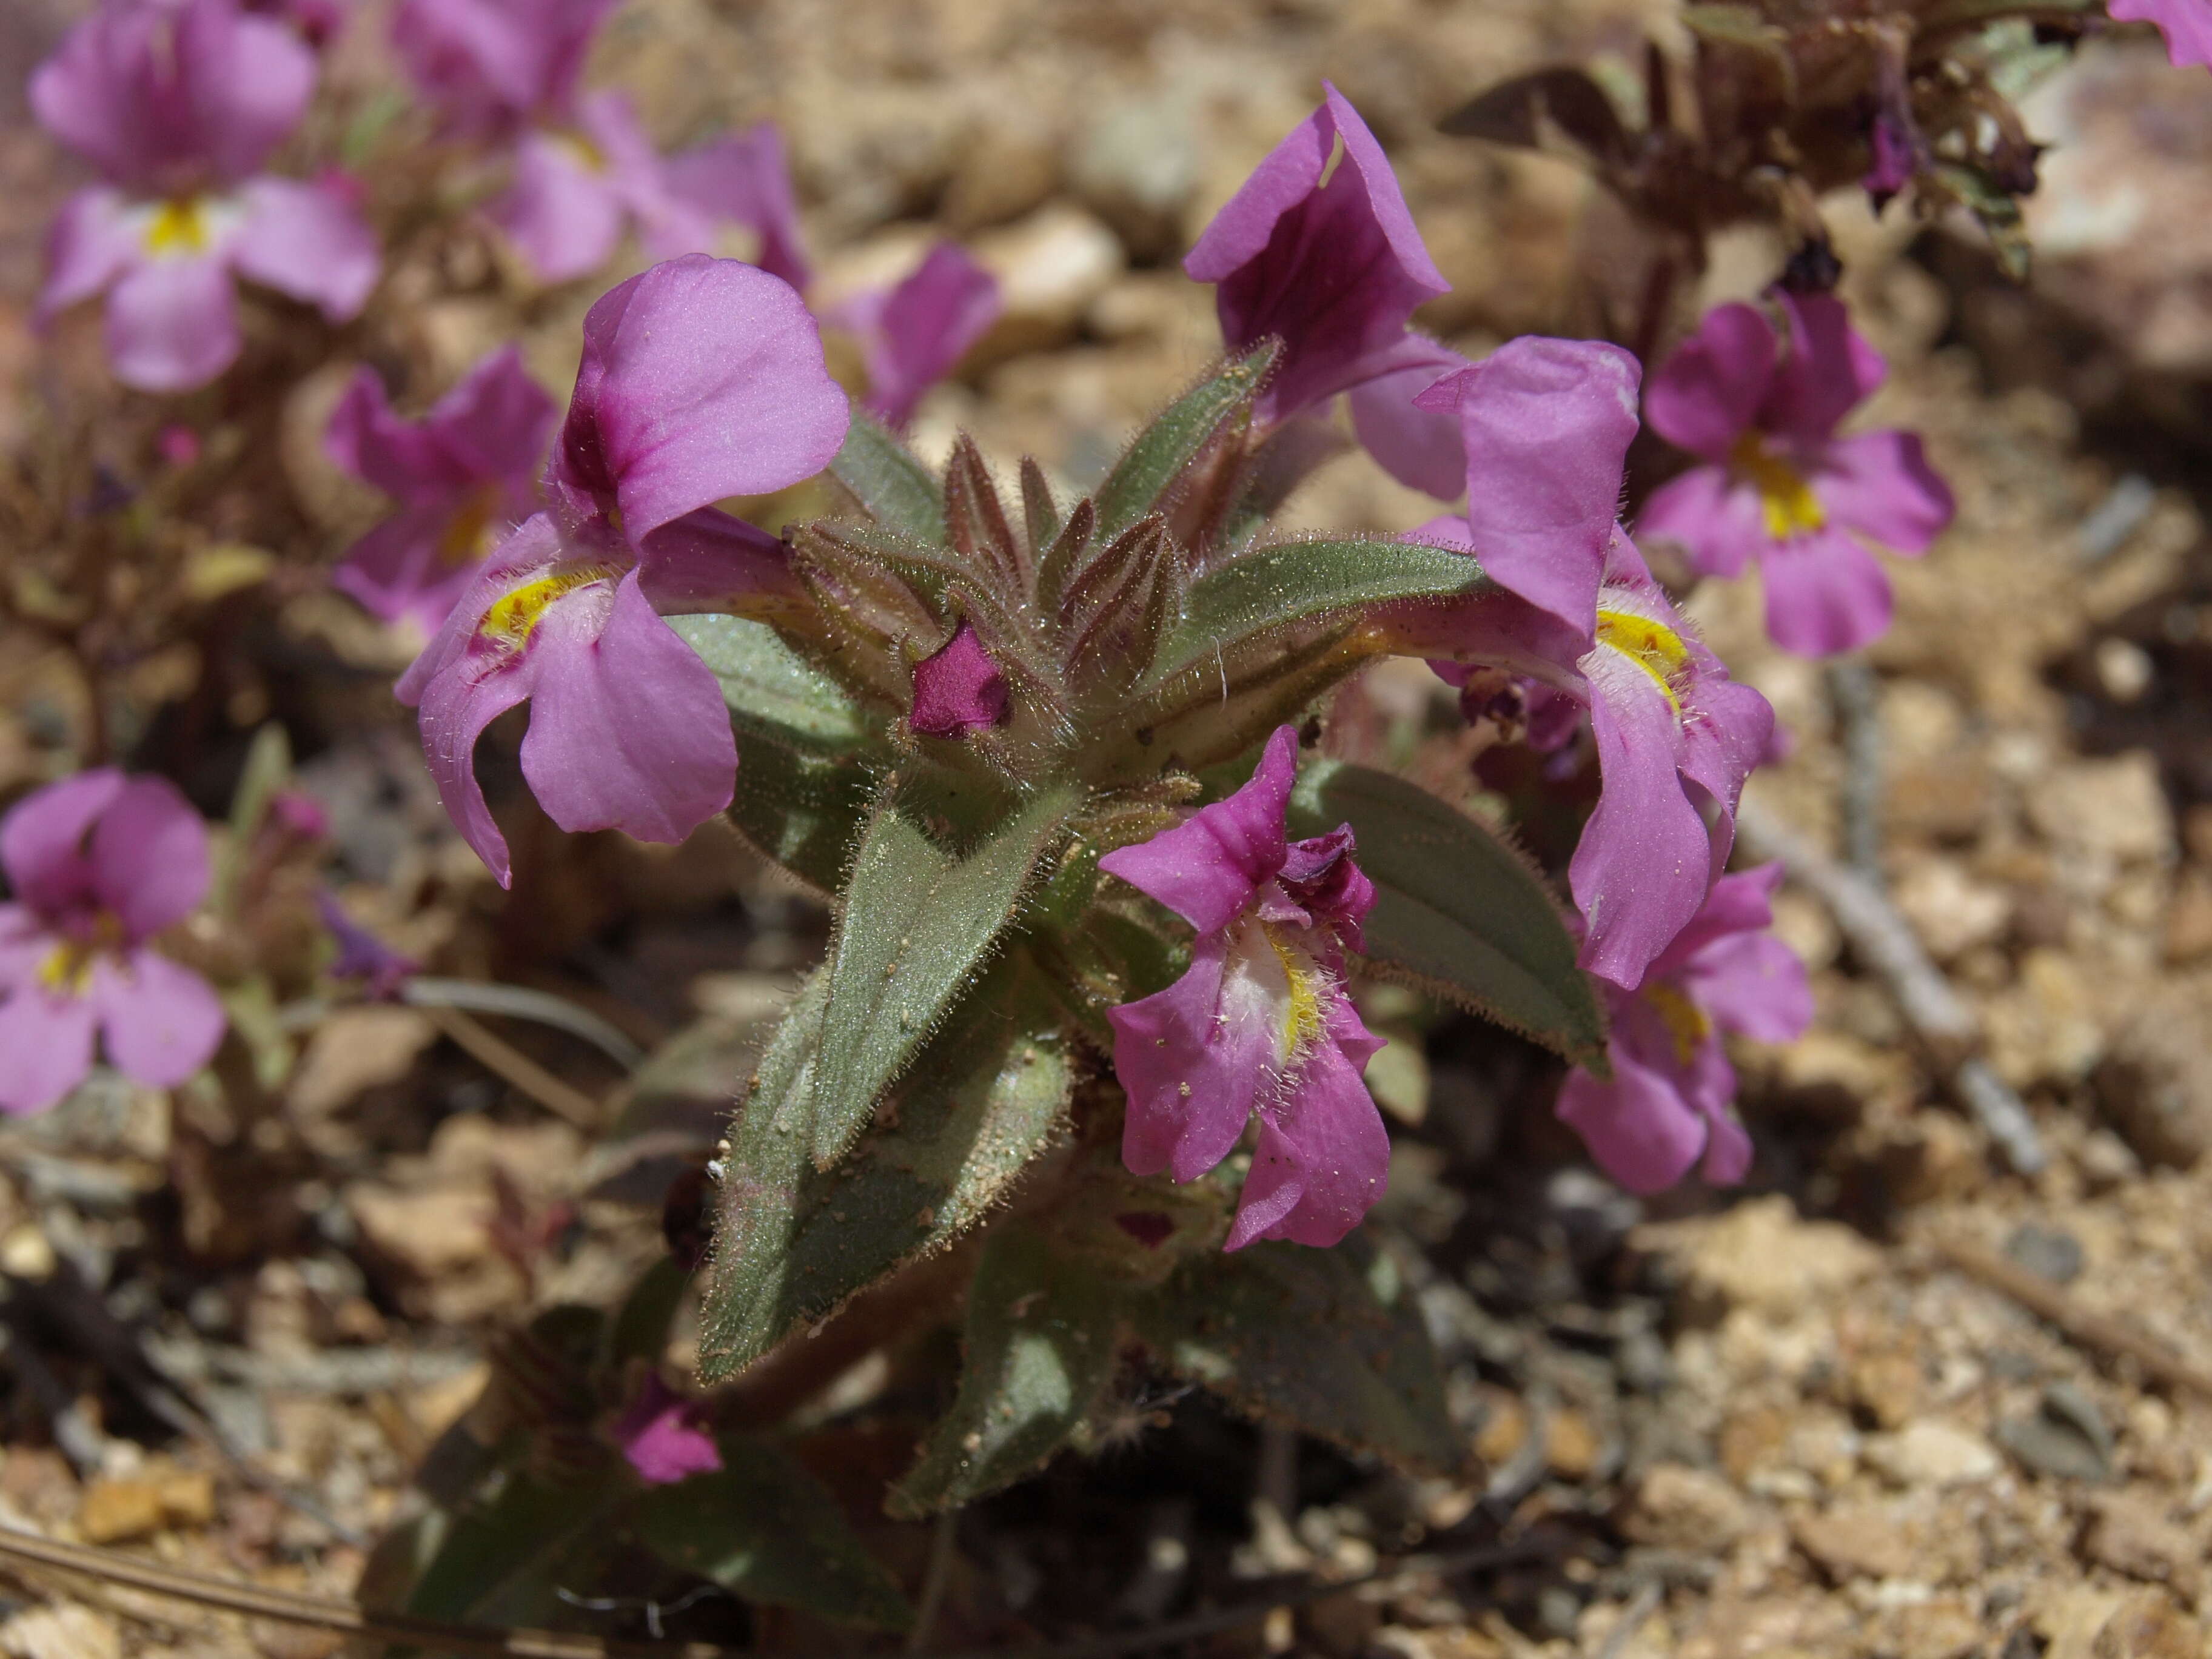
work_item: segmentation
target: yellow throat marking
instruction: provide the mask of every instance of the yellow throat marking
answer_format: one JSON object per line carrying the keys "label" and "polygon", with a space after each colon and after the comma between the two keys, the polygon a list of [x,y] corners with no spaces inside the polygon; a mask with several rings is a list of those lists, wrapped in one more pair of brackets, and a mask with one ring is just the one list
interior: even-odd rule
{"label": "yellow throat marking", "polygon": [[1778,541],[1823,529],[1826,514],[1802,475],[1787,461],[1774,453],[1757,432],[1747,432],[1737,441],[1731,453],[1730,465],[1736,475],[1749,481],[1759,492],[1767,532]]}
{"label": "yellow throat marking", "polygon": [[89,939],[68,939],[57,945],[40,963],[35,972],[39,985],[48,992],[70,998],[80,998],[88,994],[94,967],[98,957],[119,950],[125,938],[120,918],[103,909],[95,919]]}
{"label": "yellow throat marking", "polygon": [[1282,966],[1288,986],[1288,1001],[1284,1013],[1281,1036],[1282,1051],[1286,1057],[1298,1054],[1320,1041],[1324,1033],[1324,1020],[1320,999],[1320,973],[1304,951],[1284,938],[1276,927],[1262,922],[1263,933]]}
{"label": "yellow throat marking", "polygon": [[479,559],[490,550],[494,503],[489,488],[471,493],[456,512],[436,544],[436,557],[447,568],[455,568]]}
{"label": "yellow throat marking", "polygon": [[1687,1066],[1694,1058],[1699,1047],[1712,1035],[1713,1026],[1706,1013],[1688,996],[1673,985],[1654,982],[1644,985],[1640,994],[1661,1019],[1672,1040],[1679,1063]]}
{"label": "yellow throat marking", "polygon": [[525,646],[550,605],[577,589],[615,574],[611,566],[587,565],[561,570],[518,586],[501,597],[488,610],[477,629],[478,635],[514,651]]}
{"label": "yellow throat marking", "polygon": [[144,229],[143,241],[148,252],[157,257],[187,257],[205,252],[213,240],[208,209],[198,197],[169,198],[161,203]]}
{"label": "yellow throat marking", "polygon": [[1680,634],[1665,624],[1634,612],[1601,607],[1597,612],[1597,637],[1600,643],[1612,647],[1637,664],[1656,681],[1674,707],[1680,706],[1674,685],[1689,664],[1689,649]]}

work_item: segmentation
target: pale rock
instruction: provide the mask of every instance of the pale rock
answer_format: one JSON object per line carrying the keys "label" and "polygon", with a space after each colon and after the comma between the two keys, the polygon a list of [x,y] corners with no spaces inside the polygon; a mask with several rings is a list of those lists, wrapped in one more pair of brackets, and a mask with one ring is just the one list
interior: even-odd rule
{"label": "pale rock", "polygon": [[2006,889],[1976,879],[1958,859],[1929,856],[1914,860],[1896,881],[1893,892],[1894,902],[1933,957],[1942,962],[1951,962],[1972,950],[2002,938],[2010,921],[2013,903]]}
{"label": "pale rock", "polygon": [[343,1194],[348,1208],[368,1243],[422,1278],[429,1279],[471,1265],[491,1252],[490,1228],[497,1208],[489,1193],[438,1187],[407,1192],[368,1181],[350,1184]]}
{"label": "pale rock", "polygon": [[1802,1221],[1787,1195],[1775,1194],[1740,1203],[1717,1219],[1651,1228],[1650,1232],[1661,1243],[1673,1245],[1686,1272],[1689,1290],[1730,1308],[1747,1307],[1783,1317],[1813,1308],[1874,1272],[1881,1261],[1880,1251],[1840,1223]]}
{"label": "pale rock", "polygon": [[1186,88],[1171,88],[1156,94],[1111,101],[1094,114],[1073,148],[1070,179],[1084,203],[1113,227],[1133,252],[1144,258],[1180,251],[1182,216],[1200,184],[1204,154],[1194,100]]}
{"label": "pale rock", "polygon": [[291,1109],[306,1117],[319,1117],[343,1108],[368,1089],[404,1079],[422,1052],[436,1039],[436,1029],[428,1015],[416,1009],[397,1006],[367,1005],[333,1012],[318,1025],[286,1091]]}
{"label": "pale rock", "polygon": [[1003,311],[975,350],[980,358],[988,362],[1058,345],[1073,337],[1090,306],[1121,276],[1126,263],[1124,250],[1110,228],[1086,210],[1068,203],[1053,203],[1017,223],[977,238],[970,252],[1000,282]]}
{"label": "pale rock", "polygon": [[2112,1613],[2098,1632],[2092,1648],[2092,1659],[2204,1659],[2209,1647],[2204,1625],[2183,1613],[2160,1591],[2139,1592]]}
{"label": "pale rock", "polygon": [[2101,1496],[2092,1503],[2093,1517],[2081,1536],[2080,1550],[2090,1560],[2140,1581],[2166,1584],[2182,1595],[2194,1599],[2203,1574],[2203,1553],[2187,1531],[2166,1519],[2162,1505],[2146,1492],[2138,1490]]}
{"label": "pale rock", "polygon": [[121,1659],[124,1651],[118,1627],[107,1616],[76,1602],[62,1602],[18,1612],[0,1626],[0,1651],[13,1659]]}
{"label": "pale rock", "polygon": [[1007,111],[1003,118],[993,114],[977,122],[960,147],[959,157],[940,205],[939,216],[951,230],[964,234],[1012,221],[1036,208],[1052,197],[1061,184],[1063,141],[1024,112]]}
{"label": "pale rock", "polygon": [[2056,949],[2038,948],[2025,953],[2015,985],[1988,999],[1983,1012],[1990,1062],[2006,1082],[2022,1091],[2041,1083],[2073,1084],[2086,1077],[2103,1054],[2105,1041],[2090,992],[2072,957]]}
{"label": "pale rock", "polygon": [[1717,1474],[1678,1463],[1661,1462],[1649,1468],[1638,1483],[1620,1519],[1620,1531],[1632,1541],[1652,1547],[1694,1551],[1705,1556],[1718,1555],[1750,1530],[1755,1519],[1752,1508],[1728,1480]]}
{"label": "pale rock", "polygon": [[1791,1535],[1800,1548],[1832,1580],[1840,1583],[1857,1578],[1888,1579],[1911,1578],[1926,1565],[1918,1530],[1880,1505],[1844,1504],[1824,1512],[1797,1516],[1791,1522]]}
{"label": "pale rock", "polygon": [[2002,1469],[2002,1459],[1984,1437],[1937,1419],[1921,1419],[1910,1423],[1895,1433],[1869,1436],[1863,1447],[1863,1461],[1900,1487],[1960,1486],[1981,1483],[1993,1479]]}
{"label": "pale rock", "polygon": [[2132,860],[2167,861],[2174,856],[2176,842],[2172,812],[2160,777],[2157,758],[2148,750],[2133,750],[2109,759],[2081,759],[2055,768],[2029,785],[2025,805],[2031,824],[2060,849],[2125,862]]}
{"label": "pale rock", "polygon": [[2148,1162],[2188,1168],[2212,1147],[2212,983],[2200,977],[2160,988],[2147,998],[2115,1036],[2094,1079],[2096,1095],[2105,1115],[2137,1153]]}

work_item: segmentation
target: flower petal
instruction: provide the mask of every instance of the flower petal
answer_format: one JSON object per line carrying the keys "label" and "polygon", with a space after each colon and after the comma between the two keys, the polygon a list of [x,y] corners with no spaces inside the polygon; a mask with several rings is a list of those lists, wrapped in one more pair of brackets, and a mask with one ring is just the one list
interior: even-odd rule
{"label": "flower petal", "polygon": [[826,372],[817,326],[796,293],[783,282],[741,262],[692,255],[663,264],[615,288],[592,307],[586,319],[582,364],[550,477],[596,501],[617,501],[633,546],[652,530],[727,496],[769,493],[812,476],[828,464],[842,442],[850,419],[847,399]]}
{"label": "flower petal", "polygon": [[143,257],[142,246],[129,217],[125,198],[113,190],[94,185],[75,192],[62,207],[49,234],[46,253],[48,276],[36,301],[35,319],[42,326],[68,307],[102,291]]}
{"label": "flower petal", "polygon": [[1419,334],[1408,333],[1401,343],[1379,356],[1376,374],[1351,388],[1347,399],[1355,430],[1363,447],[1397,482],[1447,501],[1458,498],[1466,489],[1466,459],[1458,421],[1454,414],[1422,406],[1415,400],[1440,378],[1470,367],[1465,356]]}
{"label": "flower petal", "polygon": [[669,158],[664,167],[669,191],[720,219],[746,226],[757,234],[761,246],[753,264],[803,291],[811,279],[811,270],[804,251],[795,198],[781,133],[773,123],[763,121],[742,134],[730,135]]}
{"label": "flower petal", "polygon": [[1812,443],[1827,438],[1845,415],[1881,386],[1887,373],[1882,356],[1851,326],[1844,301],[1831,294],[1797,295],[1781,289],[1773,291],[1790,325],[1789,349],[1773,374],[1760,413],[1759,426]]}
{"label": "flower petal", "polygon": [[42,1111],[58,1103],[84,1079],[91,1069],[97,1015],[87,999],[55,997],[41,990],[25,988],[0,1003],[0,1054],[7,1057],[0,1069],[0,1112],[20,1115]]}
{"label": "flower petal", "polygon": [[1340,993],[1330,1000],[1328,1038],[1316,1044],[1285,1100],[1262,1105],[1261,1133],[1224,1249],[1235,1250],[1261,1238],[1283,1239],[1319,1248],[1334,1247],[1355,1228],[1387,1188],[1389,1137],[1360,1073],[1380,1042],[1368,1035]]}
{"label": "flower petal", "polygon": [[1877,560],[1853,535],[1833,526],[1771,544],[1761,559],[1767,634],[1780,648],[1806,657],[1821,657],[1856,649],[1880,637],[1888,628],[1894,606],[1891,586]]}
{"label": "flower petal", "polygon": [[626,206],[607,175],[592,167],[572,140],[534,130],[526,133],[516,145],[513,178],[509,188],[487,209],[487,216],[513,243],[541,282],[559,284],[588,275],[611,258],[622,235]]}
{"label": "flower petal", "polygon": [[1927,462],[1920,437],[1906,431],[1884,430],[1830,441],[1811,480],[1814,493],[1833,521],[1903,555],[1918,555],[1950,525],[1956,507],[1948,486]]}
{"label": "flower petal", "polygon": [[1236,1146],[1263,1087],[1271,1083],[1277,1044],[1273,1024],[1256,1018],[1233,1018],[1238,1009],[1225,1006],[1227,935],[1213,932],[1199,939],[1189,970],[1166,990],[1107,1012],[1115,1033],[1114,1065],[1127,1098],[1123,1141],[1123,1163],[1134,1174],[1149,1176],[1165,1170],[1178,1182],[1191,1181],[1218,1164]]}
{"label": "flower petal", "polygon": [[1002,307],[998,281],[953,242],[936,244],[915,271],[885,294],[868,296],[830,320],[843,322],[861,337],[869,374],[868,407],[885,422],[902,428],[926,392],[947,375],[997,318]]}
{"label": "flower petal", "polygon": [[721,611],[758,617],[779,609],[779,602],[804,593],[781,540],[746,521],[710,507],[678,518],[645,536],[640,548],[639,581],[653,610],[665,616]]}
{"label": "flower petal", "polygon": [[447,131],[458,136],[490,137],[529,115],[565,116],[593,34],[618,0],[403,0],[392,24],[392,43],[422,92],[441,108]]}
{"label": "flower petal", "polygon": [[963,621],[950,641],[915,665],[909,725],[917,733],[954,740],[963,738],[970,732],[1001,725],[1010,714],[1010,693],[1005,676],[981,642],[971,622]]}
{"label": "flower petal", "polygon": [[1271,334],[1285,343],[1274,376],[1260,399],[1261,418],[1274,423],[1370,376],[1371,355],[1395,347],[1415,307],[1450,288],[1426,252],[1388,160],[1351,103],[1325,82],[1325,102],[1266,158],[1212,221],[1183,263],[1192,280],[1218,284],[1217,307],[1224,337],[1233,350],[1244,350]]}
{"label": "flower petal", "polygon": [[2107,13],[2114,21],[2148,21],[2155,24],[2166,40],[2170,62],[2178,66],[2196,64],[2212,65],[2212,10],[2200,0],[2108,0]]}
{"label": "flower petal", "polygon": [[1686,1099],[1674,1079],[1635,1059],[1617,1041],[1608,1048],[1614,1077],[1603,1083],[1577,1066],[1563,1084],[1555,1113],[1580,1135],[1595,1163],[1615,1182],[1632,1193],[1646,1194],[1662,1190],[1682,1178],[1704,1151],[1710,1133],[1707,1120]]}
{"label": "flower petal", "polygon": [[1466,455],[1468,522],[1473,550],[1492,580],[1588,636],[1595,629],[1597,590],[1615,523],[1627,450],[1638,430],[1637,392],[1641,370],[1632,355],[1604,343],[1523,336],[1508,342],[1486,359],[1437,383],[1416,399],[1423,408],[1456,410]]}
{"label": "flower petal", "polygon": [[1099,859],[1099,868],[1135,886],[1188,921],[1204,935],[1224,927],[1248,906],[1255,889],[1280,871],[1285,860],[1285,812],[1296,774],[1297,729],[1285,724],[1271,736],[1251,779],[1227,799],[1200,808],[1184,822],[1142,843],[1115,849]]}
{"label": "flower petal", "polygon": [[83,771],[37,790],[16,803],[0,820],[0,860],[15,896],[39,915],[51,916],[94,896],[89,843],[94,825],[127,787],[123,773],[113,767]]}
{"label": "flower petal", "polygon": [[1638,519],[1635,534],[1639,540],[1667,539],[1680,545],[1699,574],[1725,578],[1741,575],[1747,562],[1771,544],[1757,490],[1735,483],[1723,466],[1698,466],[1673,479],[1653,492]]}
{"label": "flower petal", "polygon": [[216,378],[234,362],[240,346],[231,274],[222,260],[209,257],[149,259],[126,272],[107,294],[105,335],[109,359],[118,380],[144,392],[169,392],[191,390]]}
{"label": "flower petal", "polygon": [[1673,444],[1711,461],[1725,462],[1737,437],[1753,427],[1776,370],[1777,338],[1771,325],[1758,307],[1731,301],[1711,308],[1702,319],[1696,332],[1668,356],[1644,391],[1644,414],[1653,429]]}
{"label": "flower petal", "polygon": [[89,854],[94,889],[102,904],[121,921],[127,939],[134,945],[185,919],[204,898],[210,881],[209,844],[204,823],[175,785],[164,778],[147,775],[130,779],[102,814],[92,834]]}
{"label": "flower petal", "polygon": [[529,731],[521,747],[521,767],[535,796],[557,824],[571,833],[612,828],[646,842],[678,842],[732,802],[738,757],[720,683],[697,656],[653,610],[632,572],[618,583],[602,626],[573,599],[556,602],[540,623],[530,653],[538,659]]}
{"label": "flower petal", "polygon": [[1804,965],[1789,946],[1764,931],[1735,933],[1705,946],[1684,970],[1683,981],[1695,1000],[1721,1029],[1760,1042],[1784,1042],[1795,1040],[1809,1027],[1815,1008]]}
{"label": "flower petal", "polygon": [[221,1003],[211,987],[198,975],[150,950],[132,951],[120,963],[105,957],[94,961],[89,1002],[97,1011],[108,1058],[125,1074],[151,1087],[173,1087],[212,1059],[228,1023]]}
{"label": "flower petal", "polygon": [[629,100],[621,93],[604,90],[578,100],[578,124],[597,151],[609,185],[634,222],[641,244],[649,258],[658,260],[695,252],[711,252],[716,233],[713,216],[671,190],[661,156],[636,120]]}
{"label": "flower petal", "polygon": [[244,276],[297,300],[315,305],[328,322],[345,322],[359,313],[378,279],[380,259],[375,235],[348,201],[322,185],[263,176],[246,182],[239,194],[246,212],[232,251],[235,268]]}

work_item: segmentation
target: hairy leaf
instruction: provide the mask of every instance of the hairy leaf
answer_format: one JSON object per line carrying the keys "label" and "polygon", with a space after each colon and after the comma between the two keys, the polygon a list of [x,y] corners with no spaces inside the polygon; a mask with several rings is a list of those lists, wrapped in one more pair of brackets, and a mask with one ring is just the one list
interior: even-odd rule
{"label": "hairy leaf", "polygon": [[1315,836],[1349,823],[1357,838],[1357,861],[1376,886],[1376,902],[1363,929],[1370,960],[1437,994],[1522,1032],[1572,1060],[1604,1066],[1605,1021],[1555,898],[1522,858],[1484,825],[1414,784],[1379,770],[1326,760],[1306,769],[1292,793],[1292,833]]}
{"label": "hairy leaf", "polygon": [[826,969],[810,981],[761,1063],[750,1093],[737,1115],[717,1196],[714,1250],[707,1273],[702,1324],[702,1374],[710,1381],[731,1375],[766,1352],[798,1325],[815,1322],[909,1259],[942,1248],[976,1224],[1060,1130],[1072,1088],[1071,1060],[1056,1031],[1055,1012],[1035,970],[1011,959],[994,968],[982,989],[919,1059],[877,1127],[835,1171],[820,1172],[809,1153],[808,1097],[826,992]]}
{"label": "hairy leaf", "polygon": [[1291,542],[1256,549],[1206,571],[1192,583],[1182,611],[1159,648],[1147,681],[1156,684],[1255,637],[1291,624],[1328,621],[1368,606],[1396,601],[1474,594],[1491,586],[1472,556],[1449,550],[1379,538]]}
{"label": "hairy leaf", "polygon": [[989,1237],[968,1296],[963,1369],[951,1411],[933,1428],[917,1464],[893,1489],[888,1506],[894,1516],[912,1518],[968,1503],[1012,1484],[1039,1467],[1082,1429],[1113,1377],[1123,1290],[1026,1227],[1002,1227]]}
{"label": "hairy leaf", "polygon": [[1139,1312],[1139,1332],[1167,1367],[1261,1419],[1283,1422],[1352,1449],[1370,1451],[1401,1464],[1449,1474],[1466,1462],[1468,1450],[1446,1410],[1442,1374],[1413,1292],[1391,1261],[1357,1233],[1330,1250],[1270,1240],[1236,1252],[1194,1255]]}
{"label": "hairy leaf", "polygon": [[592,1559],[604,1548],[607,1522],[625,1494],[626,1483],[611,1458],[604,1468],[580,1480],[553,1480],[521,1468],[510,1468],[487,1503],[440,1514],[431,1553],[398,1610],[421,1617],[458,1621],[544,1626],[555,1621],[564,1608],[555,1592],[560,1583],[594,1583],[598,1563]]}
{"label": "hairy leaf", "polygon": [[1256,394],[1276,356],[1277,346],[1267,341],[1182,395],[1139,434],[1095,495],[1098,517],[1096,535],[1109,541],[1147,514],[1158,509],[1188,466],[1236,411]]}
{"label": "hairy leaf", "polygon": [[1033,559],[1041,559],[1058,537],[1061,526],[1061,518],[1048,483],[1039,464],[1032,457],[1023,457],[1019,475],[1028,550]]}
{"label": "hairy leaf", "polygon": [[866,716],[840,686],[796,655],[767,624],[726,615],[708,613],[668,617],[670,627],[693,648],[720,682],[734,724],[740,733],[756,735],[794,746],[842,755],[862,745],[875,736]]}
{"label": "hairy leaf", "polygon": [[748,1601],[793,1607],[834,1620],[896,1632],[910,1626],[913,1614],[894,1577],[865,1549],[833,1495],[787,1452],[761,1439],[731,1436],[718,1442],[724,1468],[652,1489],[638,1500],[633,1514],[641,1540],[669,1565],[720,1584]]}
{"label": "hairy leaf", "polygon": [[812,1153],[817,1165],[834,1164],[864,1127],[878,1097],[896,1079],[970,982],[998,939],[1018,917],[1021,902],[1081,793],[1074,786],[1060,785],[1041,791],[994,831],[963,852],[941,846],[923,826],[914,802],[896,799],[878,812],[854,858],[829,962],[829,996],[813,1087]]}
{"label": "hairy leaf", "polygon": [[743,744],[738,781],[726,817],[752,847],[822,893],[833,893],[841,886],[852,850],[859,840],[878,784],[876,773],[862,761],[843,760],[755,736]]}
{"label": "hairy leaf", "polygon": [[880,525],[934,543],[945,537],[944,504],[939,485],[929,471],[896,435],[862,410],[854,407],[845,442],[830,464],[830,472]]}

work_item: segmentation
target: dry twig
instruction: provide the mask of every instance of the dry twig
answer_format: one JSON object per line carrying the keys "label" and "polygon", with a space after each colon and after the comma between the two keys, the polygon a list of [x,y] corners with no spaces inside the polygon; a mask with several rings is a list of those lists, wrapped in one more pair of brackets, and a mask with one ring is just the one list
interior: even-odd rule
{"label": "dry twig", "polygon": [[454,1006],[428,1005],[422,1009],[440,1031],[487,1068],[558,1115],[586,1131],[598,1129],[604,1115],[599,1102],[556,1076],[484,1026],[471,1015]]}
{"label": "dry twig", "polygon": [[2178,1356],[2153,1338],[2122,1322],[2084,1308],[2067,1291],[1997,1253],[1961,1238],[1936,1239],[1935,1247],[1949,1263],[1972,1278],[2007,1295],[2054,1326],[2076,1344],[2104,1353],[2131,1358],[2146,1375],[2170,1387],[2192,1389],[2212,1399],[2212,1372]]}

